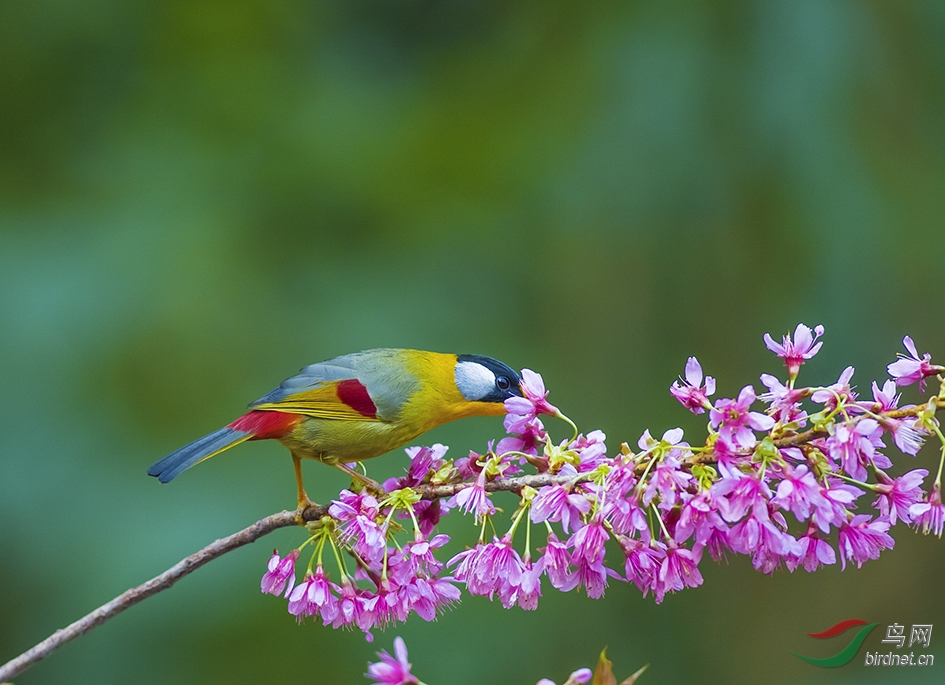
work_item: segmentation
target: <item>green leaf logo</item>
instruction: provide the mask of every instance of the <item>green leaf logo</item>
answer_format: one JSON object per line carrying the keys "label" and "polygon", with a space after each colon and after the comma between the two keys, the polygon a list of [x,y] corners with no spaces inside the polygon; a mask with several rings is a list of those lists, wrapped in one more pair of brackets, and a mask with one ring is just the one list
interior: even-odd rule
{"label": "green leaf logo", "polygon": [[838,623],[824,631],[817,633],[807,633],[811,637],[821,639],[832,638],[855,626],[864,626],[856,634],[847,646],[831,657],[821,658],[808,657],[789,650],[794,655],[807,662],[820,667],[831,668],[839,667],[848,663],[855,657],[857,652],[869,633],[876,627],[879,623],[866,624],[866,622],[859,619],[848,619]]}

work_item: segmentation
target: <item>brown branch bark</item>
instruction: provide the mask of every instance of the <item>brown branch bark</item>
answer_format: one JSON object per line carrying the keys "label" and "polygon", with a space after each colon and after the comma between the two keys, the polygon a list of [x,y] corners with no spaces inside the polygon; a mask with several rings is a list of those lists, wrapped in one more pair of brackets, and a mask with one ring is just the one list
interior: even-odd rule
{"label": "brown branch bark", "polygon": [[[0,685],[15,677],[62,645],[80,636],[139,602],[170,587],[179,580],[215,558],[252,542],[277,529],[298,524],[295,511],[283,511],[267,517],[236,533],[216,541],[182,560],[163,573],[136,587],[132,588],[66,627],[57,631],[37,645],[0,667]],[[589,481],[589,475],[570,476],[546,474],[535,474],[514,478],[496,480],[485,484],[486,491],[517,491],[526,486],[537,488],[554,484],[573,484]],[[414,489],[426,499],[436,499],[453,496],[470,483],[457,483],[444,485],[425,485]],[[827,435],[823,429],[811,429],[802,433],[775,439],[774,444],[779,447],[796,446]],[[917,416],[927,405],[917,405],[883,413],[884,418],[899,419]],[[327,514],[327,506],[312,506],[304,511],[302,517],[306,522],[316,520]],[[715,463],[711,452],[694,454],[685,464],[690,465]],[[945,407],[945,398],[934,398],[937,407]],[[645,463],[637,466],[638,475],[645,469]]]}
{"label": "brown branch bark", "polygon": [[[295,512],[283,511],[267,517],[232,535],[219,539],[195,553],[188,556],[163,573],[140,585],[130,589],[66,627],[57,631],[37,645],[0,667],[0,684],[9,681],[62,645],[82,635],[139,602],[170,587],[179,580],[215,558],[250,543],[279,528],[296,525]],[[311,507],[304,512],[304,520],[315,520],[327,513],[327,507]]]}

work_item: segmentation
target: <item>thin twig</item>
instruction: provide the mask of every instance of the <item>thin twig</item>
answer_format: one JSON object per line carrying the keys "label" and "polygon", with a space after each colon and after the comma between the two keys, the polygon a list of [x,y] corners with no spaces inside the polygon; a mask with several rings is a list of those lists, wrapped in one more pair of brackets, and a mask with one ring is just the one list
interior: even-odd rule
{"label": "thin twig", "polygon": [[[283,511],[267,517],[236,533],[216,541],[182,560],[163,573],[142,584],[127,591],[66,627],[56,632],[32,648],[0,667],[0,684],[9,681],[62,645],[110,619],[135,604],[159,592],[169,588],[180,579],[217,557],[250,543],[275,530],[297,524],[295,512]],[[327,507],[310,507],[302,515],[306,521],[315,520],[327,513]]]}

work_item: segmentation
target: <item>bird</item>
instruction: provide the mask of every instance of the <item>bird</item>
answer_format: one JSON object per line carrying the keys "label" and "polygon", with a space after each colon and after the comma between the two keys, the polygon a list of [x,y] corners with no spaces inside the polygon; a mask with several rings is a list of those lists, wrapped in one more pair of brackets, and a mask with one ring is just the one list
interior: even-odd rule
{"label": "bird", "polygon": [[376,483],[349,467],[349,463],[367,460],[397,449],[432,428],[454,420],[474,416],[499,416],[505,413],[504,400],[522,395],[522,377],[506,364],[490,357],[471,354],[450,354],[408,349],[379,348],[343,355],[305,367],[264,396],[248,405],[249,411],[227,425],[177,449],[150,466],[147,473],[166,484],[187,469],[243,442],[273,438],[287,447],[293,460],[298,491],[299,513],[312,504],[303,486],[301,459],[313,459],[341,469],[355,479],[376,488]]}

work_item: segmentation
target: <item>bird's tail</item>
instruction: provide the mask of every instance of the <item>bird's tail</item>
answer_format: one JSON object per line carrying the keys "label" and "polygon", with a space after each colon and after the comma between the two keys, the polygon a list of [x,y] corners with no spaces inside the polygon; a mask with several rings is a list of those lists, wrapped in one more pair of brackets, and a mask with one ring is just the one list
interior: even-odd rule
{"label": "bird's tail", "polygon": [[230,424],[190,443],[174,451],[149,467],[147,474],[158,478],[160,482],[167,483],[185,470],[247,440],[281,437],[289,432],[302,417],[294,414],[271,411],[251,411]]}
{"label": "bird's tail", "polygon": [[225,450],[253,438],[253,433],[237,430],[227,426],[211,433],[176,450],[155,463],[148,470],[148,475],[155,476],[163,483],[167,483],[188,468]]}

